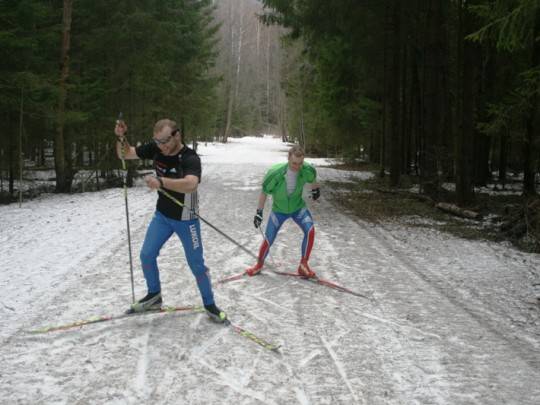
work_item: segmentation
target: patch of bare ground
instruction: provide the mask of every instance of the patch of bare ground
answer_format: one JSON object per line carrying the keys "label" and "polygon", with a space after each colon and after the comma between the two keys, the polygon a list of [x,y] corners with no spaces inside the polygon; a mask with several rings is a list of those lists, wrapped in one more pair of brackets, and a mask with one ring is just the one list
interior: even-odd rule
{"label": "patch of bare ground", "polygon": [[[334,202],[363,220],[374,223],[392,221],[415,227],[428,227],[469,239],[501,241],[509,241],[521,250],[529,252],[540,252],[540,198],[526,198],[520,195],[499,192],[495,186],[488,192],[476,191],[474,203],[466,207],[459,207],[456,202],[455,193],[442,189],[437,201],[417,192],[415,177],[403,176],[401,188],[389,188],[388,183],[388,176],[381,177],[377,175],[368,180],[358,180],[351,182],[327,181],[326,185]],[[342,164],[333,168],[347,170],[370,170],[376,173],[376,169],[366,164]],[[476,219],[466,218],[466,213],[478,214]],[[446,207],[454,208],[463,214],[442,209]]]}

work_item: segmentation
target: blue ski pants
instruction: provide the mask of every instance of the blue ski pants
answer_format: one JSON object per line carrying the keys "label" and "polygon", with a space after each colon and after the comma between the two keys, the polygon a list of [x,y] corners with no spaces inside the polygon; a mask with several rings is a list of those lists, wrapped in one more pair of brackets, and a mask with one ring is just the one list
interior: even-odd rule
{"label": "blue ski pants", "polygon": [[196,280],[202,299],[204,305],[209,305],[214,303],[214,299],[208,269],[204,264],[203,251],[199,220],[175,220],[167,217],[158,211],[156,211],[148,227],[143,245],[140,254],[140,258],[144,275],[149,293],[161,292],[161,288],[157,258],[162,247],[174,232],[177,234],[183,246],[186,258],[189,266]]}
{"label": "blue ski pants", "polygon": [[313,220],[310,212],[307,208],[303,208],[293,213],[289,214],[280,213],[273,211],[270,214],[266,228],[265,236],[265,240],[261,246],[259,253],[258,262],[262,264],[266,258],[279,230],[285,221],[290,218],[301,228],[304,234],[301,249],[301,254],[302,260],[308,261],[309,259],[314,242],[315,230]]}

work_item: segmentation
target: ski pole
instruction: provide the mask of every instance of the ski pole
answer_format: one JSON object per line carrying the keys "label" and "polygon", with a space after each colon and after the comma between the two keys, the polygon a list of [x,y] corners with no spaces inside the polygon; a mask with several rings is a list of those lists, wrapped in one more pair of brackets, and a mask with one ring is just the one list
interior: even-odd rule
{"label": "ski pole", "polygon": [[[127,228],[128,246],[129,255],[130,271],[131,284],[132,298],[132,303],[135,303],[134,282],[133,269],[132,252],[130,232],[129,211],[128,205],[127,182],[127,168],[125,160],[125,135],[121,139],[121,157],[123,173],[122,180],[123,178],[123,185],[125,205],[126,221]],[[116,123],[120,123],[123,117],[122,112],[120,112]]]}
{"label": "ski pole", "polygon": [[[198,214],[197,212],[190,208],[190,212],[197,216],[200,220],[209,226],[224,237],[237,246],[252,257],[256,259],[258,257],[243,245],[238,242],[215,226],[213,225]],[[159,188],[158,191],[167,197],[172,201],[178,205],[183,208],[188,208],[177,199],[169,193],[162,188]]]}

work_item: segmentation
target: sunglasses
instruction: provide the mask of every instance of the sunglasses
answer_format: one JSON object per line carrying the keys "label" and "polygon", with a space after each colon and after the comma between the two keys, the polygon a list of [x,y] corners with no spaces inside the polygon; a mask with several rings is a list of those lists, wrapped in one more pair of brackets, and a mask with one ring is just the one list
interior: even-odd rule
{"label": "sunglasses", "polygon": [[159,139],[153,138],[153,141],[158,145],[162,145],[166,144],[179,132],[177,128],[176,130],[175,129],[171,134],[171,135],[164,139]]}

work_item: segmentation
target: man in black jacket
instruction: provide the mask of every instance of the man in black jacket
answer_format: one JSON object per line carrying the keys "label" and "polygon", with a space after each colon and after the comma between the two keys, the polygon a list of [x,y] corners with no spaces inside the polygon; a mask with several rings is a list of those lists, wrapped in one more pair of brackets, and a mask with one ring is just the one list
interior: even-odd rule
{"label": "man in black jacket", "polygon": [[126,139],[127,126],[124,121],[118,120],[114,131],[117,138],[116,152],[119,158],[130,159],[150,159],[154,161],[155,175],[146,175],[145,180],[148,187],[153,190],[164,189],[184,206],[181,207],[164,194],[159,193],[155,214],[148,228],[140,255],[144,275],[149,293],[143,298],[130,306],[133,313],[159,309],[162,305],[161,288],[157,259],[160,249],[174,232],[178,235],[182,243],[189,266],[196,279],[204,306],[209,316],[215,320],[223,322],[227,319],[226,314],[215,305],[208,269],[204,264],[203,249],[198,216],[198,200],[197,189],[201,179],[201,163],[198,154],[183,143],[183,137],[174,121],[167,119],[163,119],[155,123],[152,140],[136,147],[131,146]]}

